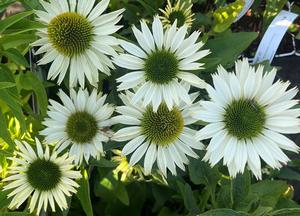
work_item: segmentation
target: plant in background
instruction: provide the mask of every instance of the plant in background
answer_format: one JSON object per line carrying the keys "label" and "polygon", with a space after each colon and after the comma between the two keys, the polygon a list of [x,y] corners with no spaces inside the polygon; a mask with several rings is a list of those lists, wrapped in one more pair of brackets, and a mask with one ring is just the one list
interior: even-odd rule
{"label": "plant in background", "polygon": [[194,15],[191,9],[193,5],[190,0],[181,0],[175,1],[173,6],[170,0],[167,0],[167,5],[163,11],[163,9],[159,9],[163,14],[163,16],[159,16],[165,28],[171,27],[172,23],[173,24],[176,20],[179,27],[185,25],[189,27],[191,27],[193,23],[194,19],[193,20]]}

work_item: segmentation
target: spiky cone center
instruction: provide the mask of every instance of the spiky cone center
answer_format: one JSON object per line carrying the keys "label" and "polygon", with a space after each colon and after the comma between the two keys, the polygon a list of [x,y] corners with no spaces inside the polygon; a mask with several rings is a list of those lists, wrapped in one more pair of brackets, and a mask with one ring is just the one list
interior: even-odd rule
{"label": "spiky cone center", "polygon": [[84,53],[90,46],[92,40],[93,32],[93,27],[86,17],[74,12],[67,12],[61,14],[57,16],[52,19],[48,26],[48,33],[49,41],[58,52],[65,56],[71,57],[77,55]]}
{"label": "spiky cone center", "polygon": [[243,99],[238,100],[234,100],[226,107],[224,116],[224,120],[226,127],[227,131],[233,136],[239,139],[250,139],[258,136],[262,131],[264,127],[266,119],[264,108],[258,104],[255,100]]}
{"label": "spiky cone center", "polygon": [[184,127],[184,121],[181,113],[179,109],[175,107],[170,112],[165,104],[161,104],[156,113],[151,106],[148,107],[143,115],[141,122],[142,130],[147,139],[156,144],[164,146],[169,144],[173,142],[178,138],[182,131]]}

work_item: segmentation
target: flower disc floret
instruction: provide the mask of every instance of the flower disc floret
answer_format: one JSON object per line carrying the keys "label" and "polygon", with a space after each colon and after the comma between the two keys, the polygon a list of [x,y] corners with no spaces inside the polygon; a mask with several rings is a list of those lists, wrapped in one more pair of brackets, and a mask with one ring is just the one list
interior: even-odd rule
{"label": "flower disc floret", "polygon": [[164,84],[169,82],[173,80],[176,76],[179,70],[178,69],[178,65],[179,63],[177,59],[174,54],[165,50],[157,50],[149,55],[145,62],[145,71],[147,79],[153,82],[154,83],[160,84]]}
{"label": "flower disc floret", "polygon": [[254,100],[241,99],[239,100],[235,100],[230,104],[229,104],[225,110],[224,119],[225,124],[227,129],[230,134],[240,139],[250,139],[258,136],[262,131],[264,127],[265,123],[265,113],[263,108]]}
{"label": "flower disc floret", "polygon": [[95,118],[90,114],[89,113],[84,111],[82,112],[79,111],[74,113],[70,116],[69,117],[66,126],[66,131],[71,140],[72,140],[78,143],[87,143],[91,141],[96,135],[98,130],[97,122]]}
{"label": "flower disc floret", "polygon": [[48,31],[49,39],[52,45],[62,54],[66,56],[70,57],[84,53],[90,46],[91,41],[92,37],[93,28],[89,21],[83,16],[77,13],[73,12],[67,12],[57,16],[51,20],[48,27]]}
{"label": "flower disc floret", "polygon": [[53,189],[57,186],[61,179],[61,171],[58,165],[55,163],[51,161],[43,159],[37,159],[29,165],[28,169],[26,173],[27,175],[28,181],[32,187],[41,191],[48,191]]}
{"label": "flower disc floret", "polygon": [[166,105],[162,104],[158,109],[157,113],[153,111],[152,107],[148,107],[146,111],[143,115],[141,126],[144,133],[147,138],[157,144],[162,146],[167,145],[171,143],[178,138],[183,129],[184,125],[184,121],[181,114],[180,110],[176,108],[170,111],[168,109]]}

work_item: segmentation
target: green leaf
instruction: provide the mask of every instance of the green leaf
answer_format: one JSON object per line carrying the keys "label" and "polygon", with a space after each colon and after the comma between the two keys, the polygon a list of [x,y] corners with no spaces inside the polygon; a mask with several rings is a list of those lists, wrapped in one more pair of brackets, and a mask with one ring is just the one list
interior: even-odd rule
{"label": "green leaf", "polygon": [[300,208],[300,205],[296,202],[295,201],[285,197],[281,197],[277,203],[276,204],[275,209],[290,208]]}
{"label": "green leaf", "polygon": [[[12,140],[11,139],[10,132],[9,134],[7,122],[5,115],[2,112],[0,107],[0,138],[2,139],[11,146],[14,146],[14,144]],[[1,203],[0,205],[1,207]]]}
{"label": "green leaf", "polygon": [[258,195],[253,193],[249,193],[247,197],[246,197],[240,201],[238,205],[235,205],[235,210],[237,210],[247,212],[251,212],[256,209],[258,208],[260,200],[259,199]]}
{"label": "green leaf", "polygon": [[221,36],[210,40],[208,40],[203,49],[209,49],[212,53],[208,56],[211,58],[218,58],[223,60],[219,63],[221,64],[226,68],[228,68],[232,66],[234,62],[237,58],[244,50],[248,48],[251,43],[257,38],[258,34],[259,33],[253,32],[244,32],[234,33],[229,32],[225,33],[220,35]]}
{"label": "green leaf", "polygon": [[94,160],[89,164],[91,165],[99,167],[104,167],[113,168],[117,166],[118,165],[117,163],[113,161],[107,160],[104,158],[102,157],[98,160]]}
{"label": "green leaf", "polygon": [[249,215],[252,216],[264,216],[268,215],[268,213],[272,211],[272,207],[269,207],[259,206],[254,212]]}
{"label": "green leaf", "polygon": [[206,212],[200,215],[203,216],[245,216],[249,215],[247,213],[239,212],[229,209],[213,209],[215,210],[211,210]]}
{"label": "green leaf", "polygon": [[42,82],[33,72],[28,71],[25,73],[21,73],[17,76],[16,80],[18,89],[20,90],[22,89],[34,92],[36,96],[40,111],[41,111],[42,115],[46,115],[48,102],[47,98],[47,94]]}
{"label": "green leaf", "polygon": [[222,180],[223,184],[221,184],[221,188],[218,193],[217,196],[217,203],[219,208],[232,208],[233,206],[233,200],[231,188],[231,184],[230,184],[229,180],[225,182],[223,181]]}
{"label": "green leaf", "polygon": [[1,46],[5,49],[14,48],[24,44],[28,45],[36,40],[36,36],[33,34],[19,34],[17,35],[4,35],[1,37],[0,38],[0,42]]}
{"label": "green leaf", "polygon": [[5,32],[5,35],[14,35],[30,31],[35,30],[46,27],[45,25],[37,21],[27,20],[23,19],[25,20],[21,20],[8,28],[7,29]]}
{"label": "green leaf", "polygon": [[153,14],[157,12],[156,10],[149,5],[148,6],[148,2],[147,4],[146,2],[142,0],[138,0],[137,2],[138,2],[145,8],[148,13],[149,14]]}
{"label": "green leaf", "polygon": [[250,175],[249,171],[246,170],[243,174],[238,174],[235,179],[232,180],[232,188],[231,188],[234,205],[235,206],[239,205],[239,203],[245,199],[248,195],[250,189],[251,181]]}
{"label": "green leaf", "polygon": [[245,1],[243,0],[238,0],[234,2],[223,7],[218,8],[213,14],[214,18],[214,20],[213,31],[218,32],[223,32],[230,27],[230,25],[234,22],[238,15],[242,10],[245,3]]}
{"label": "green leaf", "polygon": [[[1,190],[4,188],[1,188],[0,191],[0,209],[6,208],[9,204],[11,201],[11,197],[10,199],[6,197],[8,196],[7,195],[12,191],[7,190],[5,191]],[[2,216],[2,214],[0,215]]]}
{"label": "green leaf", "polygon": [[285,208],[287,209],[282,209],[275,211],[274,211],[268,215],[271,216],[299,216],[300,214],[300,208]]}
{"label": "green leaf", "polygon": [[0,89],[4,89],[14,87],[16,86],[16,84],[12,82],[0,82]]}
{"label": "green leaf", "polygon": [[300,181],[300,174],[297,172],[287,167],[283,167],[280,171],[278,175],[279,178],[289,180],[293,180]]}
{"label": "green leaf", "polygon": [[119,181],[114,191],[115,191],[117,197],[124,205],[129,206],[129,197],[127,191],[125,187],[122,183],[122,182]]}
{"label": "green leaf", "polygon": [[34,9],[39,9],[40,5],[39,0],[20,0],[18,1],[22,2],[23,5],[27,7],[25,8]]}
{"label": "green leaf", "polygon": [[6,29],[19,21],[32,14],[33,14],[33,11],[25,11],[27,12],[22,12],[15,15],[9,17],[1,21],[0,22],[0,34],[2,34]]}
{"label": "green leaf", "polygon": [[260,204],[263,206],[267,206],[274,207],[278,201],[278,200],[282,195],[288,188],[288,186],[286,182],[284,181],[277,181],[265,180],[252,185],[251,186],[251,191],[259,196],[260,200]]}
{"label": "green leaf", "polygon": [[14,62],[18,65],[21,65],[25,67],[29,67],[29,65],[26,59],[21,53],[19,50],[12,48],[10,48],[6,50],[0,52],[0,54],[2,54],[8,58],[10,60]]}
{"label": "green leaf", "polygon": [[79,199],[84,210],[87,216],[93,216],[93,210],[91,201],[90,196],[90,191],[88,174],[86,170],[82,170],[82,177],[80,181],[80,187],[78,190],[77,194],[76,194]]}
{"label": "green leaf", "polygon": [[124,205],[128,206],[130,201],[129,200],[129,196],[125,186],[122,182],[116,179],[116,176],[113,175],[112,172],[109,172],[107,176],[102,179],[101,178],[100,184],[97,184],[95,188],[95,193],[105,199],[109,202],[114,202],[116,198],[117,199],[120,200]]}
{"label": "green leaf", "polygon": [[184,203],[185,206],[188,211],[193,214],[196,215],[200,213],[200,211],[198,207],[195,199],[191,188],[189,184],[187,183],[183,184],[182,182],[178,181],[177,180],[177,185],[179,189],[181,196],[183,197]]}
{"label": "green leaf", "polygon": [[13,95],[6,89],[0,89],[0,103],[1,101],[3,102],[10,108],[12,112],[16,117],[19,121],[22,129],[25,129],[26,127],[25,117],[24,117],[21,105],[22,105],[17,96],[18,95]]}
{"label": "green leaf", "polygon": [[220,177],[220,174],[217,167],[211,168],[209,164],[204,162],[200,159],[192,159],[189,164],[188,168],[191,181],[195,184],[201,184],[214,186],[216,184]]}
{"label": "green leaf", "polygon": [[201,59],[201,63],[204,63],[205,70],[203,71],[208,72],[206,71],[210,72],[214,72],[219,64],[220,64],[222,60],[221,58],[217,58],[203,57],[205,58]]}

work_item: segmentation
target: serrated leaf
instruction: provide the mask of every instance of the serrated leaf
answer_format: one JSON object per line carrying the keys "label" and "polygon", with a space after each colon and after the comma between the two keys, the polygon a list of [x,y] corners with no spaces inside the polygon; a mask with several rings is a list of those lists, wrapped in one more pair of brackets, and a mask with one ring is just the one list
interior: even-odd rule
{"label": "serrated leaf", "polygon": [[195,184],[214,185],[216,184],[220,177],[220,174],[217,168],[218,167],[211,168],[209,164],[202,161],[203,160],[197,159],[191,159],[191,160],[188,166],[190,178],[193,183]]}
{"label": "serrated leaf", "polygon": [[81,204],[83,209],[87,216],[93,216],[93,210],[90,195],[90,191],[88,174],[86,170],[82,170],[82,177],[80,181],[80,186],[76,195],[80,201]]}
{"label": "serrated leaf", "polygon": [[288,188],[288,186],[286,182],[284,181],[277,181],[265,180],[252,185],[251,186],[251,191],[259,196],[260,200],[260,204],[263,206],[267,206],[274,207],[278,201],[278,200],[282,195]]}
{"label": "serrated leaf", "polygon": [[221,208],[232,208],[233,204],[232,192],[231,191],[231,186],[230,182],[227,184],[225,184],[221,185],[221,189],[219,191],[217,195],[217,199],[218,207]]}
{"label": "serrated leaf", "polygon": [[248,195],[250,188],[251,183],[251,179],[250,174],[248,170],[244,170],[246,171],[242,174],[239,174],[232,180],[232,184],[231,191],[234,204],[234,206],[238,206],[240,202],[244,200]]}
{"label": "serrated leaf", "polygon": [[28,16],[34,13],[32,12],[34,11],[25,11],[27,12],[22,12],[15,15],[9,17],[5,19],[0,21],[0,34],[1,34],[9,27]]}
{"label": "serrated leaf", "polygon": [[195,199],[191,188],[189,184],[185,183],[186,184],[181,183],[183,182],[177,181],[177,185],[179,189],[181,196],[183,197],[184,203],[185,206],[188,211],[193,214],[196,215],[200,213],[200,209],[198,207]]}
{"label": "serrated leaf", "polygon": [[9,49],[2,51],[0,53],[5,56],[10,60],[17,64],[17,65],[21,65],[25,67],[29,67],[29,65],[26,59],[21,53],[19,50],[13,48],[9,48]]}

